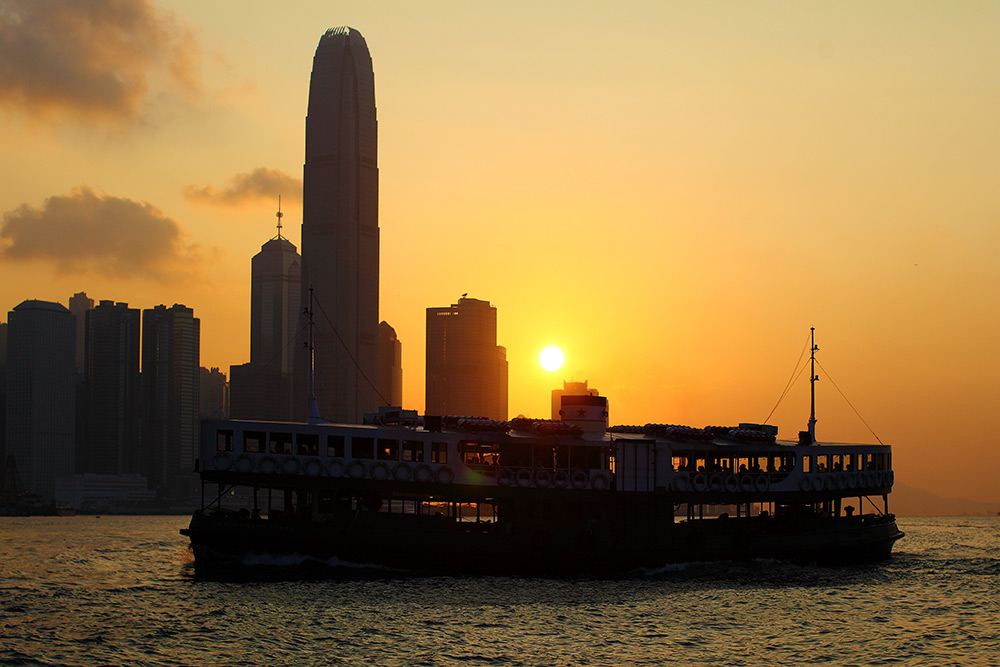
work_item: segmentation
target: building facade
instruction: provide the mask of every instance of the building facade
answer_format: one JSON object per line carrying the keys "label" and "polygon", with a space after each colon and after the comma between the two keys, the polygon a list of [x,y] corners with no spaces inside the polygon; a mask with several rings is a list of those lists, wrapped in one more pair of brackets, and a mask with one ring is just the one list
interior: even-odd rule
{"label": "building facade", "polygon": [[377,384],[379,395],[380,405],[402,407],[402,386],[401,343],[397,338],[395,330],[386,321],[380,321],[378,329],[378,380]]}
{"label": "building facade", "polygon": [[[303,308],[310,304],[309,291],[313,287],[315,371],[315,394],[320,415],[330,422],[361,423],[364,413],[374,411],[378,404],[376,391],[379,272],[377,130],[373,68],[366,42],[357,29],[342,27],[328,30],[321,38],[315,54],[309,92],[303,184],[302,261],[301,297]],[[309,350],[301,344],[296,347],[294,408],[298,419],[306,418],[310,367]]]}
{"label": "building facade", "polygon": [[140,383],[140,311],[125,304],[103,299],[96,307],[85,312],[84,392],[83,413],[84,436],[81,451],[83,459],[76,467],[83,472],[108,475],[140,473],[139,423]]}
{"label": "building facade", "polygon": [[507,420],[508,370],[505,348],[497,345],[497,309],[487,301],[463,297],[447,308],[427,308],[426,367],[426,414],[476,416],[499,420]]}
{"label": "building facade", "polygon": [[76,373],[75,320],[73,314],[61,304],[28,299],[15,307],[8,315],[7,346],[7,373],[6,440],[7,454],[14,456],[20,476],[21,488],[29,493],[40,495],[45,502],[53,502],[56,479],[74,474],[76,442]]}
{"label": "building facade", "polygon": [[142,332],[142,469],[152,487],[163,497],[189,498],[198,487],[194,464],[199,438],[200,370],[200,320],[194,317],[192,309],[175,303],[171,308],[161,305],[143,311]]}

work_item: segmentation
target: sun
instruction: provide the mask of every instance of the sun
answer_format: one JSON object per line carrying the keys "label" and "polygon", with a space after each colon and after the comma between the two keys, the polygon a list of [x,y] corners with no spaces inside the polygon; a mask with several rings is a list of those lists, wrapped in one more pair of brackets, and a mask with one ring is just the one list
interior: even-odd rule
{"label": "sun", "polygon": [[556,346],[547,346],[539,353],[539,363],[544,370],[552,372],[560,369],[563,365],[565,360],[565,356],[562,350]]}

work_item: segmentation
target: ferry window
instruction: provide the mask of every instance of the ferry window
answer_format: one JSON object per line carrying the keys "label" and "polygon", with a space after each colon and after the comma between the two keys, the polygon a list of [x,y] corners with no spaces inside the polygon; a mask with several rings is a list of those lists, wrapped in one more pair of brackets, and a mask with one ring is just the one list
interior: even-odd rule
{"label": "ferry window", "polygon": [[432,445],[432,463],[447,464],[447,443],[434,442]]}
{"label": "ferry window", "polygon": [[219,430],[217,433],[217,450],[222,451],[233,451],[233,430]]}
{"label": "ferry window", "polygon": [[856,467],[855,460],[856,456],[853,454],[844,455],[844,469],[847,471],[854,471]]}
{"label": "ferry window", "polygon": [[812,455],[803,456],[803,473],[812,473],[812,459],[813,459]]}
{"label": "ferry window", "polygon": [[353,458],[366,459],[370,459],[374,458],[374,439],[370,438],[362,438],[352,438],[352,454]]}
{"label": "ferry window", "polygon": [[685,457],[677,456],[672,456],[672,466],[675,471],[682,471],[686,469],[687,461]]}
{"label": "ferry window", "polygon": [[602,467],[601,454],[600,450],[595,447],[578,447],[574,453],[574,461],[579,462],[581,468],[588,469],[598,469]]}
{"label": "ferry window", "polygon": [[531,465],[531,450],[529,446],[522,443],[506,443],[502,448],[499,459],[501,465],[509,467],[526,467]]}
{"label": "ferry window", "polygon": [[285,454],[292,454],[292,433],[270,433],[269,446],[270,453]]}
{"label": "ferry window", "polygon": [[402,450],[402,460],[409,462],[423,462],[424,459],[423,442],[419,441],[403,441]]}
{"label": "ferry window", "polygon": [[318,456],[318,435],[314,434],[296,434],[296,451],[298,455],[314,456]]}
{"label": "ferry window", "polygon": [[458,447],[460,459],[466,464],[487,465],[492,465],[496,463],[498,455],[497,452],[498,448],[497,445],[489,443],[465,442],[461,442]]}
{"label": "ferry window", "polygon": [[386,439],[378,438],[378,458],[382,460],[398,460],[399,456],[399,441],[392,439]]}
{"label": "ferry window", "polygon": [[327,457],[343,458],[345,455],[345,438],[341,435],[329,435],[327,438]]}
{"label": "ferry window", "polygon": [[265,440],[265,434],[262,432],[249,431],[244,432],[243,443],[243,452],[256,453],[263,451],[263,447]]}
{"label": "ferry window", "polygon": [[833,455],[832,457],[833,461],[831,470],[835,471],[843,471],[843,459],[842,455]]}

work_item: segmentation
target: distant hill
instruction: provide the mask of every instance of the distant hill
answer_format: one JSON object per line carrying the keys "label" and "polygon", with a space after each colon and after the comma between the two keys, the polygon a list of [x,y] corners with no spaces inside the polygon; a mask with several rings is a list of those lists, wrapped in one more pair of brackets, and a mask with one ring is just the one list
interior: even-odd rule
{"label": "distant hill", "polygon": [[966,499],[941,497],[930,492],[897,482],[893,485],[893,491],[889,498],[889,505],[890,511],[898,516],[942,516],[985,515],[996,516],[1000,511],[1000,502],[979,502]]}

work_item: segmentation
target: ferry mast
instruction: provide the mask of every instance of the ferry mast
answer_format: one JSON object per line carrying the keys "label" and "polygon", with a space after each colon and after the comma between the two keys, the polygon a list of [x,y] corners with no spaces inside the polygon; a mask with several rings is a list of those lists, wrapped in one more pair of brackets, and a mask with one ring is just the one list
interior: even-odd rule
{"label": "ferry mast", "polygon": [[811,444],[816,442],[815,432],[816,418],[815,385],[818,378],[815,372],[815,352],[819,349],[815,344],[815,327],[811,327],[811,354],[810,361],[811,365],[810,380],[811,401],[810,402],[810,418],[808,422],[808,431]]}

